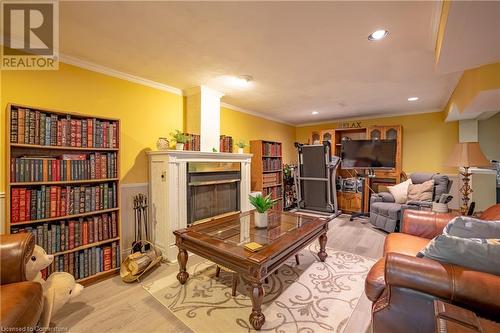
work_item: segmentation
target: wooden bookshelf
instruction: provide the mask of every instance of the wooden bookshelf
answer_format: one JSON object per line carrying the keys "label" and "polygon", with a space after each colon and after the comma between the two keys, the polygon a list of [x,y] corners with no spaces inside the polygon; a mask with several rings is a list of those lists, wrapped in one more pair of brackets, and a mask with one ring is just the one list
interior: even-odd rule
{"label": "wooden bookshelf", "polygon": [[251,173],[251,187],[252,191],[260,191],[264,195],[272,193],[272,198],[279,201],[275,208],[282,211],[283,176],[282,165],[283,167],[282,154],[282,144],[283,143],[263,140],[252,140],[250,143],[250,149],[252,154]]}
{"label": "wooden bookshelf", "polygon": [[[69,271],[69,255],[73,264],[71,274],[75,274],[77,262],[83,269],[82,273],[74,277],[78,282],[86,285],[117,273],[120,267],[121,257],[120,184],[120,123],[118,119],[16,104],[8,104],[6,115],[6,200],[5,215],[6,231],[9,233],[18,231],[35,233],[35,241],[39,241],[38,232],[43,228],[43,244],[50,244],[50,248],[45,248],[48,254],[54,254],[54,261],[47,273],[59,270],[55,263],[57,257],[60,270]],[[58,195],[55,202],[53,195],[44,199],[50,201],[40,203],[32,198],[28,204],[27,197],[22,197],[23,206],[30,204],[31,214],[20,221],[12,222],[12,212],[19,212],[17,195],[14,209],[12,205],[12,190],[17,189],[35,194],[39,200],[42,188],[66,193],[66,199]],[[85,169],[76,167],[76,162],[69,170],[65,165],[63,170],[55,168],[57,176],[52,173],[46,174],[41,165],[44,160],[62,160],[63,154],[69,154],[63,158],[74,164],[73,156],[80,155],[80,160]],[[30,127],[28,131],[32,134],[26,143],[20,132],[19,119],[20,110],[29,110],[30,119],[26,120],[27,111],[23,111],[25,121]],[[62,230],[69,232],[70,221],[80,233],[73,249],[68,249],[69,240]],[[101,262],[104,270],[104,251],[115,251],[115,261],[111,255],[111,268],[101,271],[97,264]],[[58,205],[57,212],[70,212],[69,201],[77,203],[80,210],[63,216],[52,216],[53,205]],[[52,116],[53,127],[49,130],[56,138],[44,137],[42,114],[44,120]],[[88,199],[95,197],[101,199],[99,209],[87,210],[91,206],[97,206],[97,202],[88,203]],[[84,196],[76,202],[77,196],[70,198],[71,189],[78,191]],[[27,172],[23,181],[19,181],[17,174],[20,167]],[[28,168],[22,159],[39,161],[36,170],[32,163]],[[13,118],[19,123],[12,127],[16,132],[11,136],[11,122]],[[92,242],[86,240],[90,237],[90,228],[93,232]],[[82,255],[85,261],[82,265],[79,261]],[[45,145],[46,138],[54,141]],[[61,247],[61,241],[65,241],[66,247]],[[80,177],[67,177],[71,173]],[[96,164],[96,157],[103,158]],[[36,115],[33,125],[32,114]],[[37,207],[36,214],[31,210]],[[59,168],[64,162],[59,162]],[[64,236],[58,238],[52,235]],[[95,160],[90,160],[91,155]]]}

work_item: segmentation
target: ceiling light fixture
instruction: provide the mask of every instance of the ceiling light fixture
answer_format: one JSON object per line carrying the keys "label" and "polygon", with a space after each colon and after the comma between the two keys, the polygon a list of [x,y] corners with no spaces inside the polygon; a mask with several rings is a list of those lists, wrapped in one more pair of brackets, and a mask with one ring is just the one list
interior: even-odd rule
{"label": "ceiling light fixture", "polygon": [[227,75],[222,77],[224,84],[230,87],[241,88],[247,88],[251,86],[252,84],[253,77],[249,75],[247,75],[231,76]]}
{"label": "ceiling light fixture", "polygon": [[368,36],[368,40],[372,41],[376,41],[380,40],[384,38],[388,35],[388,31],[386,30],[380,29],[382,30],[377,30],[372,33]]}
{"label": "ceiling light fixture", "polygon": [[417,97],[409,97],[407,100],[411,102],[419,100],[419,98]]}
{"label": "ceiling light fixture", "polygon": [[317,111],[312,111],[311,115],[312,113],[312,115],[316,115],[320,113]]}

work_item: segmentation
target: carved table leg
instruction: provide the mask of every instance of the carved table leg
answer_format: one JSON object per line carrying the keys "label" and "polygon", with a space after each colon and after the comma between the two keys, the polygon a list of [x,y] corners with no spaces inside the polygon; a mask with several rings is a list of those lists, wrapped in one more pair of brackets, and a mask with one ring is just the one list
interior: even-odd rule
{"label": "carved table leg", "polygon": [[179,274],[178,272],[177,277],[178,281],[182,284],[185,284],[189,276],[189,274],[186,270],[186,266],[188,258],[188,254],[186,250],[182,249],[179,249],[179,252],[177,257],[179,265]]}
{"label": "carved table leg", "polygon": [[261,310],[261,306],[263,301],[264,294],[264,290],[261,282],[257,283],[251,282],[249,287],[250,295],[252,302],[252,312],[249,317],[250,324],[257,330],[261,330],[260,329],[263,325],[265,321],[265,317]]}
{"label": "carved table leg", "polygon": [[320,262],[324,262],[327,256],[325,249],[327,241],[327,239],[326,232],[319,236],[320,250],[318,254],[319,258],[322,261]]}

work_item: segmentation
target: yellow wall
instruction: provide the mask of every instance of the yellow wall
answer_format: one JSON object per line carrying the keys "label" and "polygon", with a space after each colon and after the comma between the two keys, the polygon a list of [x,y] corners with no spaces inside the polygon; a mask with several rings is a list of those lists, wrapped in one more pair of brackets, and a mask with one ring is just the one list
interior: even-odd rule
{"label": "yellow wall", "polygon": [[[121,174],[123,183],[147,182],[147,163],[146,150],[155,149],[157,137],[168,136],[175,129],[183,129],[185,121],[184,116],[185,99],[181,96],[69,65],[60,63],[60,69],[56,71],[5,71],[1,73],[1,90],[0,155],[2,159],[0,166],[0,192],[5,191],[5,131],[4,133],[6,103],[15,103],[58,110],[119,118],[121,122]],[[232,135],[235,140],[241,139],[247,142],[253,139],[264,139],[283,142],[284,150],[284,161],[288,162],[293,154],[293,145],[295,134],[295,127],[271,121],[225,108],[221,108],[221,134]]]}
{"label": "yellow wall", "polygon": [[[6,137],[4,131],[6,104],[10,102],[45,108],[103,116],[113,117],[121,119],[121,175],[124,183],[147,182],[147,159],[144,151],[155,147],[156,139],[161,136],[166,136],[175,129],[182,129],[183,123],[183,100],[181,96],[79,68],[61,63],[58,71],[6,71],[2,73],[1,83],[2,138]],[[5,163],[1,163],[0,191],[5,190]],[[5,144],[1,144],[1,155],[3,161],[5,154]]]}
{"label": "yellow wall", "polygon": [[473,101],[476,96],[482,91],[500,89],[500,62],[478,67],[473,69],[467,70],[463,73],[446,106],[444,112],[445,118],[455,105],[458,109],[459,113],[462,113]]}
{"label": "yellow wall", "polygon": [[[245,141],[248,145],[250,140],[268,140],[282,142],[283,146],[283,160],[285,164],[295,160],[294,146],[295,138],[295,127],[272,121],[248,114],[235,111],[222,107],[221,110],[221,134],[232,136],[235,143],[240,140]],[[244,151],[249,152],[249,147],[246,147]]]}
{"label": "yellow wall", "polygon": [[[403,145],[402,149],[403,169],[406,173],[418,171],[451,173],[456,174],[457,170],[454,168],[448,168],[443,165],[451,151],[454,144],[458,142],[458,122],[445,123],[443,120],[442,112],[434,112],[421,114],[361,120],[361,126],[364,127],[376,125],[402,125],[403,129]],[[299,142],[306,142],[310,137],[311,132],[323,129],[334,129],[340,121],[335,122],[305,127],[297,127],[296,132],[296,140]]]}

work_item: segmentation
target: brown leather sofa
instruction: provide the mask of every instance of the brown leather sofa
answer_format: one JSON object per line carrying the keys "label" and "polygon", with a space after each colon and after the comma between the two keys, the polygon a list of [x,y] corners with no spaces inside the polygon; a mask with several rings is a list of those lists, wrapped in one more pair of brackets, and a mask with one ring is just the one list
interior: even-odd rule
{"label": "brown leather sofa", "polygon": [[[440,299],[475,312],[479,316],[500,322],[500,276],[498,276],[424,258],[417,258],[416,254],[434,237],[441,233],[444,227],[454,216],[450,214],[439,214],[431,212],[406,210],[403,217],[401,232],[389,234],[385,240],[384,255],[371,269],[365,281],[365,293],[372,302],[372,324],[374,333],[387,332],[403,332],[408,333],[435,332],[434,310],[433,303],[434,299]],[[485,220],[500,220],[500,204],[491,207],[479,217]]]}
{"label": "brown leather sofa", "polygon": [[43,307],[43,295],[41,283],[26,281],[25,270],[26,264],[32,254],[34,249],[35,241],[31,233],[19,233],[21,234],[4,235],[0,235],[0,297],[1,303],[0,314],[0,327],[2,332],[9,331],[30,332],[37,324],[40,318]]}

